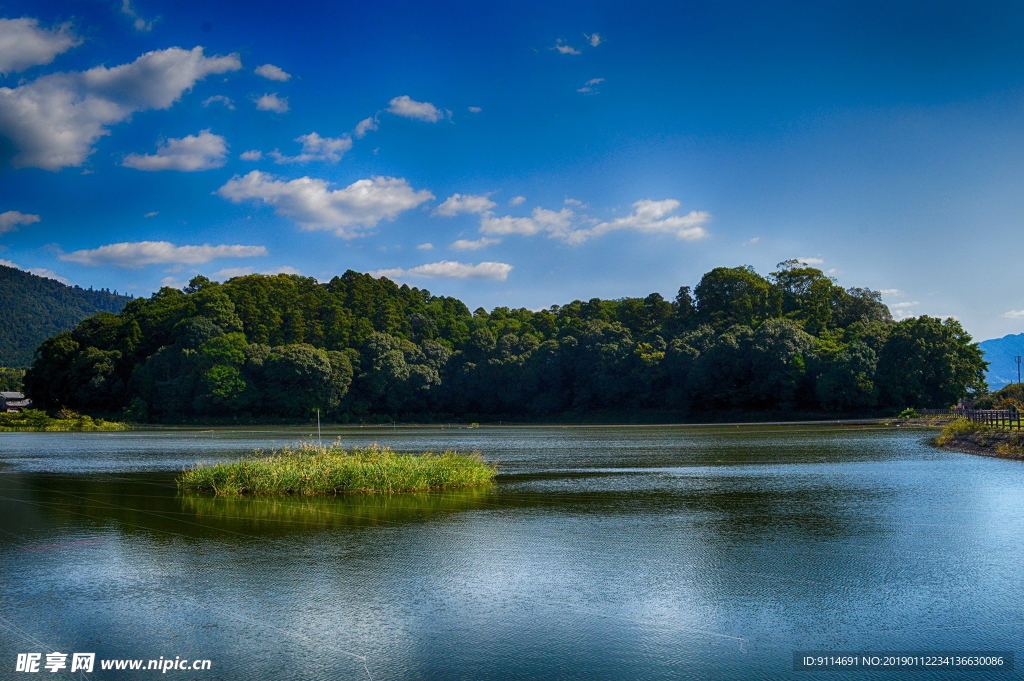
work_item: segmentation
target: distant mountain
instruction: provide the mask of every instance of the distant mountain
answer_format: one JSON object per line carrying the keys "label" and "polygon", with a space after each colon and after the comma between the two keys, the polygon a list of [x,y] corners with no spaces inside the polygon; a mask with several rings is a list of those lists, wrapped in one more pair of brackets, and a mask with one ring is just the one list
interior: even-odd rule
{"label": "distant mountain", "polygon": [[1007,335],[1001,338],[983,341],[978,344],[983,351],[985,360],[990,363],[986,378],[990,389],[994,391],[1018,380],[1016,356],[1024,356],[1024,333]]}
{"label": "distant mountain", "polygon": [[0,366],[23,367],[31,364],[36,347],[44,340],[60,332],[73,329],[84,319],[101,312],[119,313],[131,297],[112,293],[106,290],[88,290],[75,286],[70,286],[11,267],[0,266]]}

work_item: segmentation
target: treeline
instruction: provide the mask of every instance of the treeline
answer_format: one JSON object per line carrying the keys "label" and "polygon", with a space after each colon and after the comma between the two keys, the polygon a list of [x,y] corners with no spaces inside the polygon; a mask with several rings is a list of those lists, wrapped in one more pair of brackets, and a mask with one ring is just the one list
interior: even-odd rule
{"label": "treeline", "polygon": [[673,301],[654,293],[644,298],[580,301],[539,311],[503,308],[470,311],[461,301],[351,271],[324,284],[297,275],[248,275],[220,284],[198,276],[183,290],[164,288],[147,299],[132,299],[120,314],[99,314],[42,343],[23,383],[36,404],[162,422],[219,417],[258,418],[308,418],[316,409],[338,421],[392,418],[540,418],[595,411],[674,410],[693,413],[712,410],[865,412],[885,408],[944,406],[984,387],[982,353],[956,321],[922,317],[895,322],[876,291],[839,287],[819,270],[789,260],[765,278],[749,267],[717,268],[705,274],[695,288],[682,287]]}
{"label": "treeline", "polygon": [[0,265],[0,366],[15,367],[26,367],[32,362],[34,350],[46,339],[62,331],[73,329],[81,321],[100,312],[119,312],[131,298],[105,289],[95,290],[66,285],[55,280],[39,276],[14,268]]}

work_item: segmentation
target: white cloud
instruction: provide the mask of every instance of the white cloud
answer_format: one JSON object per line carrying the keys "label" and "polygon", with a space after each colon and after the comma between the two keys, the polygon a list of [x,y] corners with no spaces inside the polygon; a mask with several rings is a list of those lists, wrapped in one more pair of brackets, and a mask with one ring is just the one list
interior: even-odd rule
{"label": "white cloud", "polygon": [[584,35],[590,45],[593,47],[600,45],[603,41],[602,37],[598,33],[594,33],[589,35],[585,34]]}
{"label": "white cloud", "polygon": [[9,260],[4,259],[0,259],[0,266],[8,267],[16,269],[22,269],[20,265]]}
{"label": "white cloud", "polygon": [[387,111],[394,114],[408,118],[429,122],[436,122],[444,116],[441,111],[431,103],[427,102],[419,102],[406,95],[393,98],[390,102]]}
{"label": "white cloud", "polygon": [[821,265],[825,262],[823,258],[817,257],[798,257],[794,259],[800,263],[808,266]]}
{"label": "white cloud", "polygon": [[353,238],[364,235],[361,230],[373,229],[382,219],[394,220],[400,213],[435,198],[428,190],[414,191],[405,179],[377,176],[357,181],[342,189],[329,190],[327,180],[304,177],[289,181],[275,179],[271,174],[253,171],[244,176],[236,176],[215,192],[219,195],[235,203],[250,200],[262,201],[274,207],[277,214],[290,218],[306,230],[333,230],[336,235],[343,238]]}
{"label": "white cloud", "polygon": [[36,19],[26,17],[15,19],[0,19],[0,74],[5,75],[22,71],[33,66],[49,64],[58,55],[80,44],[82,40],[74,33],[69,23],[58,25],[51,29],[40,28]]}
{"label": "white cloud", "polygon": [[587,208],[586,204],[582,201],[574,198],[567,197],[564,201],[564,205],[570,205],[578,207]]}
{"label": "white cloud", "polygon": [[38,276],[55,280],[66,285],[70,285],[73,283],[68,279],[58,274],[52,270],[45,268],[31,268],[25,271],[27,271]]}
{"label": "white cloud", "polygon": [[568,45],[565,45],[561,39],[556,41],[556,45],[549,49],[557,51],[561,54],[578,55],[582,54],[581,51]]}
{"label": "white cloud", "polygon": [[572,224],[575,214],[569,208],[564,208],[558,212],[538,207],[532,211],[531,217],[515,217],[511,216],[495,217],[488,214],[481,217],[480,232],[484,234],[497,235],[506,235],[515,234],[530,236],[543,232],[547,233],[552,237],[567,239],[572,232]]}
{"label": "white cloud", "polygon": [[1010,319],[1020,319],[1024,318],[1024,310],[1010,310],[999,316]]}
{"label": "white cloud", "polygon": [[268,255],[265,246],[227,245],[176,246],[169,242],[141,241],[143,242],[125,242],[106,245],[98,248],[64,253],[59,256],[61,260],[91,266],[112,266],[128,268],[135,268],[152,264],[202,264],[218,258],[245,258]]}
{"label": "white cloud", "polygon": [[449,247],[452,250],[460,251],[479,250],[491,245],[495,245],[501,243],[501,239],[493,239],[484,237],[476,240],[470,240],[462,239],[454,241]]}
{"label": "white cloud", "polygon": [[378,270],[370,274],[379,277],[387,277],[393,280],[408,278],[481,279],[500,281],[505,281],[513,268],[511,264],[495,262],[482,262],[475,265],[453,261],[442,261],[422,265],[408,269],[398,268]]}
{"label": "white cloud", "polygon": [[478,113],[482,112],[482,108],[477,106],[468,106],[468,111],[472,113]]}
{"label": "white cloud", "polygon": [[509,205],[513,206],[517,206],[523,204],[526,200],[526,196],[516,196],[509,200]]}
{"label": "white cloud", "polygon": [[247,161],[260,161],[263,157],[263,152],[259,150],[249,150],[240,154],[240,159]]}
{"label": "white cloud", "polygon": [[135,112],[153,109],[168,109],[199,81],[210,75],[239,69],[242,65],[237,55],[205,57],[201,46],[189,50],[174,48],[146,53],[131,63],[112,67],[98,66],[83,72],[59,73],[44,76],[16,88],[0,88],[0,135],[12,141],[15,152],[11,162],[18,167],[34,167],[55,170],[68,166],[80,166],[93,151],[92,147],[98,138],[109,134],[108,126],[124,121]]}
{"label": "white cloud", "polygon": [[760,241],[760,237],[753,237],[742,244],[745,245],[743,246],[756,244]]}
{"label": "white cloud", "polygon": [[285,156],[276,150],[269,154],[278,164],[297,163],[313,161],[321,161],[338,162],[346,152],[352,148],[353,142],[347,134],[339,138],[321,137],[316,131],[299,137],[293,140],[302,144],[302,152],[295,156]]}
{"label": "white cloud", "polygon": [[186,282],[179,280],[172,276],[168,276],[161,279],[160,284],[161,288],[166,287],[178,289],[184,288],[186,286]]}
{"label": "white cloud", "polygon": [[278,113],[284,113],[289,111],[288,101],[286,97],[278,97],[276,93],[267,93],[254,100],[258,110],[270,111]]}
{"label": "white cloud", "polygon": [[417,251],[418,250],[432,250],[434,247],[432,243],[426,242],[428,243],[423,243],[416,246]]}
{"label": "white cloud", "polygon": [[222,95],[215,95],[208,98],[202,102],[203,107],[207,107],[214,103],[220,103],[230,110],[235,110],[235,107],[232,101],[229,97]]}
{"label": "white cloud", "polygon": [[879,292],[884,296],[900,297],[904,295],[904,292],[902,290],[895,288],[890,288],[888,289],[881,289]]}
{"label": "white cloud", "polygon": [[144,215],[145,218],[155,217],[160,213],[156,211],[152,211],[145,214]]}
{"label": "white cloud", "polygon": [[250,274],[262,274],[266,275],[283,274],[301,274],[300,270],[290,266],[281,266],[279,267],[266,269],[257,271],[257,269],[252,267],[245,267],[225,268],[211,274],[211,277],[218,280],[224,280],[240,276],[244,276]]}
{"label": "white cloud", "polygon": [[[623,229],[630,229],[645,233],[671,233],[684,240],[698,240],[707,236],[707,232],[702,225],[710,219],[710,213],[703,211],[692,211],[684,216],[669,215],[679,208],[680,204],[679,200],[669,199],[658,201],[644,199],[633,203],[634,210],[630,215],[610,221],[598,223],[588,228],[573,230],[564,236],[566,243],[579,244],[592,237]],[[552,236],[562,236],[553,232]]]}
{"label": "white cloud", "polygon": [[0,234],[17,230],[17,226],[25,226],[36,223],[41,221],[41,216],[33,214],[25,214],[14,210],[0,213]]}
{"label": "white cloud", "polygon": [[374,131],[378,130],[378,123],[374,117],[368,117],[358,122],[354,130],[354,135],[361,140],[369,131]]}
{"label": "white cloud", "polygon": [[225,164],[227,155],[227,145],[223,136],[212,134],[208,128],[197,135],[191,135],[178,139],[169,139],[159,142],[156,155],[147,155],[131,154],[125,157],[122,165],[144,171],[175,170],[189,172],[219,168]]}
{"label": "white cloud", "polygon": [[146,22],[131,6],[131,0],[122,0],[122,7],[121,12],[134,19],[133,25],[136,30],[142,32],[147,32],[152,30],[154,21]]}
{"label": "white cloud", "polygon": [[448,198],[432,212],[432,215],[451,217],[463,213],[485,213],[497,205],[485,195],[463,195],[456,193]]}
{"label": "white cloud", "polygon": [[289,80],[292,76],[279,67],[268,63],[257,67],[254,71],[256,74],[270,80],[285,82]]}

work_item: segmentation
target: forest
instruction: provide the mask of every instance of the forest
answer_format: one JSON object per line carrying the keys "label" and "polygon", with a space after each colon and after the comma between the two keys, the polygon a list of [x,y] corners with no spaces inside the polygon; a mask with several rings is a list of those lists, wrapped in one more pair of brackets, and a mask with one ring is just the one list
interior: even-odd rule
{"label": "forest", "polygon": [[0,264],[0,367],[26,367],[32,362],[33,352],[42,341],[62,331],[73,329],[82,320],[100,312],[119,312],[131,297],[104,290],[83,289]]}
{"label": "forest", "polygon": [[163,288],[150,297],[129,300],[120,313],[100,313],[42,343],[23,381],[27,393],[41,408],[64,408],[144,422],[299,420],[321,415],[337,422],[400,420],[536,420],[673,411],[682,419],[728,413],[792,414],[797,413],[870,414],[916,407],[943,407],[985,390],[983,354],[957,321],[924,316],[895,321],[875,290],[842,287],[818,269],[787,260],[765,277],[750,267],[715,268],[670,300],[655,292],[644,298],[578,301],[537,311],[504,308],[470,310],[460,300],[351,271],[326,283],[296,275],[247,275],[219,283],[198,275],[182,290]]}

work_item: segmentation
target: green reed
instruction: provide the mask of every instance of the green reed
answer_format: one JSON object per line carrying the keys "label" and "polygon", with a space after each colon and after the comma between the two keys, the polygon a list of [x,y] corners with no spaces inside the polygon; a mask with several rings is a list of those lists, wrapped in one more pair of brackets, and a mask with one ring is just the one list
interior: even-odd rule
{"label": "green reed", "polygon": [[274,451],[261,456],[260,452],[236,462],[196,467],[183,473],[176,482],[182,490],[207,491],[222,495],[262,494],[302,494],[375,493],[407,492],[480,485],[492,482],[496,473],[494,465],[484,461],[478,453],[464,454],[452,451],[440,453],[399,454],[388,448],[375,445],[348,451],[336,444],[328,446],[307,443]]}

